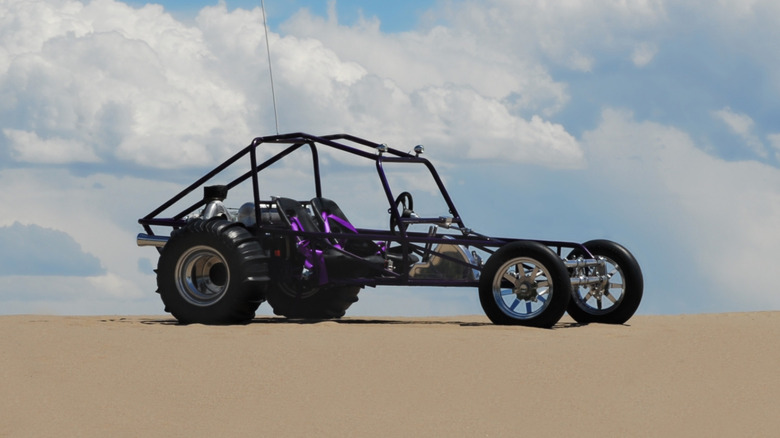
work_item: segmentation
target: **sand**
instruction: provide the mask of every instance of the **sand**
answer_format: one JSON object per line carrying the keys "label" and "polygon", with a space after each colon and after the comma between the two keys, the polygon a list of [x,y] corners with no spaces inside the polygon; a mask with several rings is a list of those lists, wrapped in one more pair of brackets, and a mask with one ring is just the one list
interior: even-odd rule
{"label": "sand", "polygon": [[196,325],[178,326],[170,317],[69,317],[26,315],[0,317],[0,437],[277,436],[490,436],[609,437],[642,436],[778,436],[780,429],[780,311],[700,315],[636,316],[625,326],[579,325],[565,319],[552,330],[493,326],[482,316],[439,318],[356,318],[314,323],[260,317],[249,325],[224,327]]}

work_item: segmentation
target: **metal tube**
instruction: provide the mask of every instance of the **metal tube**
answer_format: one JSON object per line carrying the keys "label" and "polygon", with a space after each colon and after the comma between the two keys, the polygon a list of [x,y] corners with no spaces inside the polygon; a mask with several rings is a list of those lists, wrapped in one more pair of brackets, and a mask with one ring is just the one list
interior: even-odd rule
{"label": "metal tube", "polygon": [[562,260],[565,266],[570,269],[586,267],[604,266],[604,261],[596,259],[574,259],[570,260]]}
{"label": "metal tube", "polygon": [[142,233],[137,234],[137,243],[138,247],[151,246],[160,248],[165,246],[169,238],[165,236],[155,236]]}
{"label": "metal tube", "polygon": [[580,276],[578,277],[572,277],[570,280],[572,286],[595,285],[602,284],[610,278],[607,276]]}

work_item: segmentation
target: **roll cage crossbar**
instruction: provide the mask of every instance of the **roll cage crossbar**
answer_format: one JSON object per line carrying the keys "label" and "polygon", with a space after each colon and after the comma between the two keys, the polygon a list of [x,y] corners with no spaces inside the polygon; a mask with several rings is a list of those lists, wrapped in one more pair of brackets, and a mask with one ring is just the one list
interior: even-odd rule
{"label": "roll cage crossbar", "polygon": [[[202,199],[170,218],[157,218],[160,214],[178,202],[193,191],[203,186],[213,178],[248,154],[251,164],[250,170],[225,185],[229,190],[251,178],[253,187],[255,205],[259,208],[260,203],[258,173],[274,164],[303,146],[308,145],[312,153],[315,191],[317,197],[322,197],[322,186],[320,172],[318,145],[325,146],[375,161],[379,175],[389,203],[393,202],[392,192],[382,167],[383,162],[416,162],[424,164],[430,171],[445,200],[450,212],[453,216],[452,221],[463,227],[463,223],[437,171],[427,159],[347,134],[337,134],[318,137],[303,133],[294,133],[256,138],[250,144],[138,221],[151,234],[150,225],[175,226],[183,225],[183,218],[206,204],[208,200]],[[289,144],[290,146],[260,164],[257,163],[257,148],[265,143],[272,144]],[[370,148],[380,153],[371,153],[338,142],[347,141]],[[427,222],[431,219],[409,218],[401,218],[399,214],[397,218],[401,223]]]}
{"label": "roll cage crossbar", "polygon": [[[160,216],[199,188],[204,186],[234,164],[248,156],[250,164],[249,170],[223,185],[228,191],[251,179],[256,222],[250,227],[257,237],[271,232],[280,235],[322,240],[346,238],[386,242],[387,247],[394,243],[400,245],[403,263],[410,263],[410,255],[414,253],[427,257],[435,256],[477,271],[482,271],[481,263],[470,263],[436,250],[435,245],[459,245],[475,248],[490,254],[507,243],[526,239],[490,237],[477,233],[466,227],[459,213],[434,166],[418,152],[414,154],[405,152],[351,135],[341,134],[318,136],[302,133],[286,134],[254,138],[250,144],[139,220],[146,233],[143,237],[160,249],[166,238],[154,234],[153,226],[180,228],[186,224],[188,215],[207,205],[211,200],[205,197],[168,217]],[[308,146],[311,152],[315,194],[317,198],[323,197],[320,167],[319,148],[329,148],[373,161],[390,207],[389,211],[394,223],[398,225],[398,231],[355,228],[358,234],[324,233],[278,228],[266,229],[261,220],[261,205],[269,205],[274,202],[261,199],[258,174],[304,146]],[[394,207],[395,199],[383,167],[384,163],[420,163],[428,169],[446,204],[451,217],[428,218],[406,217]],[[370,278],[340,281],[344,283],[429,285],[436,286],[475,286],[479,282],[475,280],[429,279],[410,279],[408,272],[385,269],[383,275]],[[572,242],[533,240],[552,248],[560,257],[564,249],[577,249],[587,256],[593,257],[582,244]],[[265,144],[288,145],[282,151],[259,163],[258,158],[258,148]],[[407,227],[413,224],[429,224],[458,232],[445,234],[436,232],[425,233],[409,231]],[[349,257],[360,258],[341,248],[333,248]]]}

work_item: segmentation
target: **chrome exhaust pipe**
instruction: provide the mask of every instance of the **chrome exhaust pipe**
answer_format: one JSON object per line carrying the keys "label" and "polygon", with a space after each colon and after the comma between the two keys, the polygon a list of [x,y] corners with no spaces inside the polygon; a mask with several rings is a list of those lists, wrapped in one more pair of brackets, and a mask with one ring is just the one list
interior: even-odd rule
{"label": "chrome exhaust pipe", "polygon": [[169,238],[165,236],[154,236],[142,233],[137,234],[137,243],[138,247],[151,246],[160,248],[165,246]]}

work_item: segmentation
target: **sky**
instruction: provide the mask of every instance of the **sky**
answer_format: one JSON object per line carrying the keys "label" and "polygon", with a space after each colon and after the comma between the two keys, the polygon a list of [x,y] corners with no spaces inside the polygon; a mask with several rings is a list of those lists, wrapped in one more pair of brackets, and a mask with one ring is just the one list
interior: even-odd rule
{"label": "sky", "polygon": [[[347,133],[406,149],[424,143],[427,157],[438,166],[467,225],[483,234],[581,242],[602,237],[619,242],[633,251],[643,270],[646,290],[639,314],[663,314],[780,310],[774,258],[780,245],[780,29],[780,3],[771,0],[673,1],[564,0],[399,1],[390,2],[267,0],[268,28],[280,132]],[[258,136],[276,133],[260,1],[144,1],[5,0],[0,3],[0,281],[0,314],[162,314],[163,308],[155,289],[156,250],[136,247],[137,220]],[[348,315],[453,315],[482,313],[475,289],[385,288],[365,289]],[[359,227],[386,222],[386,207],[373,202],[355,203],[355,167],[329,155],[328,196],[340,202]],[[281,178],[294,172],[282,167],[276,175]],[[266,304],[258,313],[272,313]]]}

